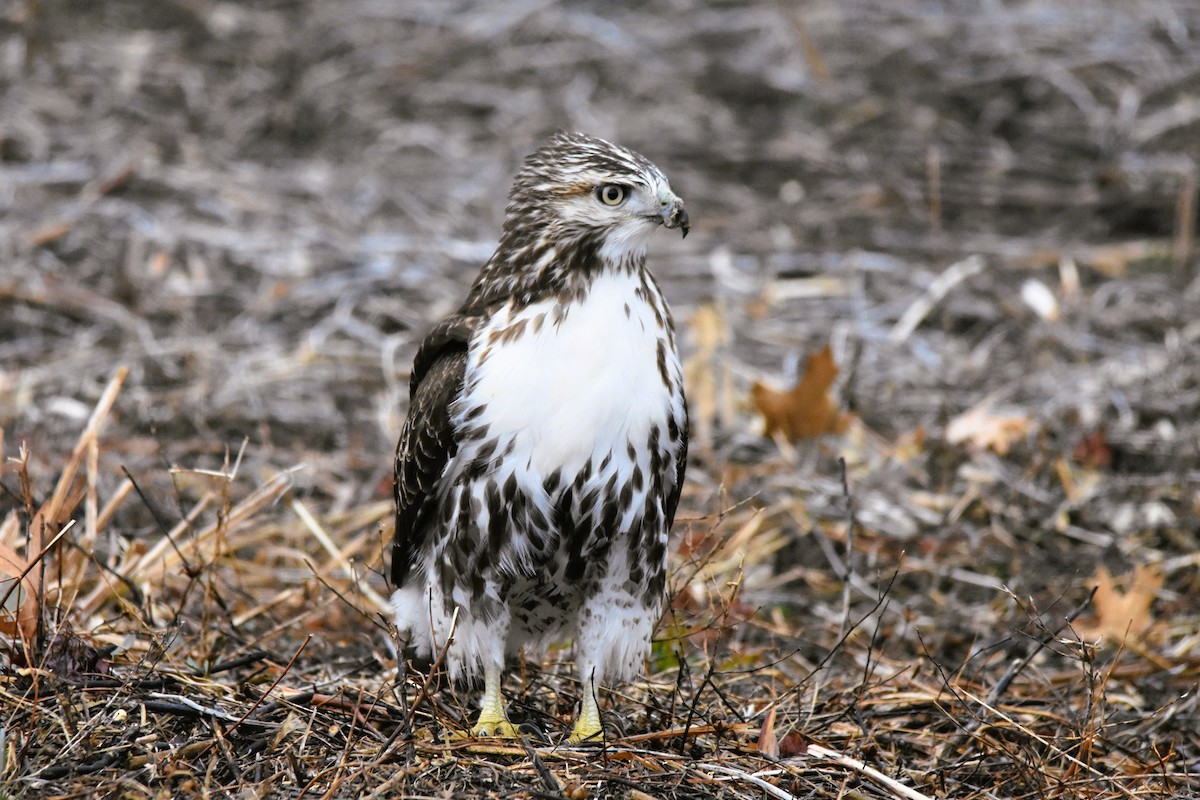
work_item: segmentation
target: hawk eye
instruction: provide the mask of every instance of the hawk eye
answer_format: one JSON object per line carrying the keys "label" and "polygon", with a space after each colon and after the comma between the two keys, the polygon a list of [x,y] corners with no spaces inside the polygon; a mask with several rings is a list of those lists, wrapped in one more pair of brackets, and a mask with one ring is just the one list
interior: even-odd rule
{"label": "hawk eye", "polygon": [[603,184],[597,190],[597,195],[603,204],[610,206],[617,206],[624,202],[628,193],[627,187],[619,184]]}

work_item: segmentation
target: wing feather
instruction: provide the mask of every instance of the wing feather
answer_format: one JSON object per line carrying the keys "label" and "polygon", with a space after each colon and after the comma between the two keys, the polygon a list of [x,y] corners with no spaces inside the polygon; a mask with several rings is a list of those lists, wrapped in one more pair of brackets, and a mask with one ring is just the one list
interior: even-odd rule
{"label": "wing feather", "polygon": [[672,528],[685,477],[688,449],[689,422],[686,399],[684,399],[683,418],[680,432],[681,436],[679,451],[676,458],[676,480],[666,496],[664,505],[666,520],[666,526],[668,531]]}
{"label": "wing feather", "polygon": [[394,490],[396,505],[395,532],[392,546],[391,577],[393,586],[402,586],[413,566],[430,528],[428,517],[435,512],[437,488],[447,464],[457,451],[458,442],[450,414],[450,406],[461,394],[467,360],[467,347],[479,318],[455,314],[444,320],[424,338],[415,358],[410,384],[410,407],[397,446],[394,470]]}

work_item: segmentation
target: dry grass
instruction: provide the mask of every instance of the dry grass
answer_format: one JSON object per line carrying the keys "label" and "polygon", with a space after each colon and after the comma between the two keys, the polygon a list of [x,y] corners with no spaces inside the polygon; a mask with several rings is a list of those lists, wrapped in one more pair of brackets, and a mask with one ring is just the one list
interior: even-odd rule
{"label": "dry grass", "polygon": [[[911,4],[877,1],[689,5],[671,0],[594,8],[520,1],[499,6],[286,0],[243,3],[29,0],[0,8],[0,567],[10,576],[0,689],[0,792],[16,797],[142,797],[1099,798],[1200,796],[1200,335],[1195,251],[1200,13],[1188,2]],[[584,752],[558,747],[579,697],[566,650],[511,670],[504,689],[527,740],[498,746],[453,739],[473,717],[473,691],[410,665],[398,676],[380,552],[390,532],[390,462],[415,341],[454,302],[491,248],[515,159],[560,125],[615,137],[664,165],[698,223],[685,243],[661,241],[651,255],[683,329],[696,443],[672,554],[672,597],[643,680],[605,694],[606,746]],[[844,435],[793,444],[765,439],[748,397],[754,381],[786,388],[808,355],[829,343],[839,369],[836,396],[855,416]]]}
{"label": "dry grass", "polygon": [[[392,652],[365,652],[364,643],[389,644],[383,600],[371,589],[387,503],[374,503],[317,521],[294,495],[286,472],[251,488],[239,477],[236,459],[223,470],[178,471],[182,521],[151,542],[134,542],[111,523],[124,503],[151,502],[128,477],[109,498],[97,495],[97,458],[68,461],[55,491],[22,497],[27,514],[54,543],[34,566],[42,575],[40,627],[30,633],[30,652],[15,637],[3,698],[7,792],[62,796],[257,795],[368,796],[511,793],[540,797],[817,797],[1180,797],[1194,781],[1197,659],[1194,613],[1151,624],[1138,640],[1089,642],[1074,627],[1092,594],[1072,610],[1042,611],[953,559],[887,559],[889,572],[863,570],[867,556],[889,545],[858,525],[850,502],[843,523],[811,534],[826,549],[829,564],[780,572],[786,537],[774,517],[798,510],[746,505],[688,522],[674,570],[673,598],[647,679],[612,693],[606,746],[584,751],[555,746],[579,697],[568,668],[524,663],[509,688],[526,740],[516,745],[455,740],[473,713],[461,703],[471,693],[438,684],[438,664],[397,681]],[[960,632],[921,611],[922,601],[905,600],[901,585],[926,579],[931,570],[959,582],[992,588],[989,602],[941,615],[993,640],[952,641]],[[799,627],[783,603],[749,602],[806,576],[813,589],[813,615]],[[117,375],[74,451],[95,454],[105,415],[124,376]],[[1168,579],[1196,569],[1196,557],[1159,563]],[[23,452],[7,464],[16,485],[30,485]],[[4,528],[38,538],[17,512]],[[959,647],[968,655],[952,662],[943,654]]]}

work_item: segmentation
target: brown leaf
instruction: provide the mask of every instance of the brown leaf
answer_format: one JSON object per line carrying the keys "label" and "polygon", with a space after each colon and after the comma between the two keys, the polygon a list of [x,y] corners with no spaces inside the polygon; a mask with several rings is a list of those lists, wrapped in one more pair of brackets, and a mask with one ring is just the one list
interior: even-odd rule
{"label": "brown leaf", "polygon": [[1148,240],[1136,240],[1112,245],[1106,245],[1087,248],[1078,254],[1077,260],[1110,277],[1120,277],[1126,273],[1131,263],[1160,255],[1169,256],[1168,246]]}
{"label": "brown leaf", "polygon": [[785,735],[779,746],[779,758],[789,758],[804,755],[807,751],[807,745],[811,740],[796,730],[794,730]]}
{"label": "brown leaf", "polygon": [[[110,663],[106,655],[89,641],[69,630],[64,630],[50,638],[43,653],[37,661],[38,666],[60,677],[76,682],[83,680],[88,676],[104,676],[110,674]],[[27,656],[28,650],[21,648],[14,653],[14,663],[27,667],[33,666]]]}
{"label": "brown leaf", "polygon": [[950,421],[946,429],[946,440],[951,444],[966,444],[970,447],[979,450],[989,449],[1002,456],[1007,454],[1012,444],[1026,436],[1032,426],[1032,420],[1027,416],[995,414],[986,404],[981,404],[962,413]]}
{"label": "brown leaf", "polygon": [[19,633],[25,642],[31,642],[36,634],[36,627],[39,616],[37,587],[30,576],[29,565],[16,551],[0,542],[0,598],[5,598],[0,609],[0,631],[10,636]]}
{"label": "brown leaf", "polygon": [[1141,638],[1155,622],[1150,606],[1164,583],[1164,577],[1160,567],[1152,565],[1137,565],[1123,590],[1118,587],[1112,575],[1102,566],[1097,568],[1094,579],[1096,586],[1094,601],[1096,616],[1095,622],[1077,625],[1079,632],[1087,638],[1105,638],[1121,643],[1128,637]]}
{"label": "brown leaf", "polygon": [[892,450],[891,457],[900,463],[908,463],[920,456],[924,451],[926,432],[923,426],[919,426],[911,432],[899,436],[895,442]]}
{"label": "brown leaf", "polygon": [[1072,456],[1077,463],[1093,469],[1101,469],[1111,466],[1113,458],[1113,452],[1107,441],[1104,430],[1097,430],[1081,438],[1074,448]]}
{"label": "brown leaf", "polygon": [[768,711],[764,718],[758,737],[757,746],[759,751],[770,757],[777,758],[779,754],[779,744],[775,732],[776,709],[772,707]]}
{"label": "brown leaf", "polygon": [[764,418],[766,435],[782,434],[790,441],[832,433],[844,433],[848,424],[848,416],[840,412],[828,393],[838,372],[830,347],[826,347],[809,357],[803,377],[796,386],[785,393],[756,382],[751,389],[752,402]]}

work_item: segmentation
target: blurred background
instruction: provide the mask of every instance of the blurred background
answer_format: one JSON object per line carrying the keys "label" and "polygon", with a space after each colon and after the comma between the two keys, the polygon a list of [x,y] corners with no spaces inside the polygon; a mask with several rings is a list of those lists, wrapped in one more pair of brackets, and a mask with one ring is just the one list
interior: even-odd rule
{"label": "blurred background", "polygon": [[[650,257],[683,331],[695,430],[684,530],[710,529],[723,512],[747,501],[773,533],[758,563],[757,602],[807,603],[821,579],[793,569],[818,551],[810,532],[845,536],[845,501],[837,458],[846,459],[869,564],[911,554],[911,603],[1010,584],[1036,595],[1055,583],[1044,570],[1085,580],[1096,564],[1182,557],[1197,550],[1200,389],[1200,297],[1194,245],[1200,124],[1200,7],[1189,0],[906,2],[855,0],[792,2],[505,2],[10,0],[0,7],[0,418],[7,455],[27,446],[35,485],[49,485],[117,366],[131,369],[102,437],[102,486],[132,475],[155,492],[188,493],[166,467],[218,468],[241,448],[248,485],[296,464],[295,490],[326,515],[390,497],[391,455],[407,401],[407,372],[420,335],[459,301],[496,239],[510,182],[523,157],[555,128],[577,129],[619,141],[656,161],[688,204],[694,234],[654,240]],[[762,392],[793,387],[811,355],[829,345],[834,374],[817,389],[839,413],[823,439],[785,423],[764,437]],[[135,538],[162,526],[130,503],[122,533]],[[1172,603],[1198,579],[1180,562]]]}

